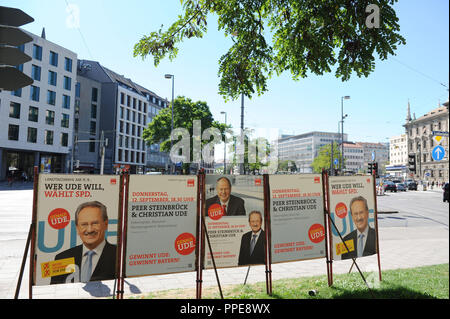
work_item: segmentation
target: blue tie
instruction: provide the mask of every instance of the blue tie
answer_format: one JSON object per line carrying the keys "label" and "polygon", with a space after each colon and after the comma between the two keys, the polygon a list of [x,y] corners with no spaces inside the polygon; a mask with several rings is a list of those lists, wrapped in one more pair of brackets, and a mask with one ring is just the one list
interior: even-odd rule
{"label": "blue tie", "polygon": [[358,255],[356,256],[361,257],[362,257],[364,248],[363,240],[364,238],[364,234],[360,234],[359,237],[357,250]]}
{"label": "blue tie", "polygon": [[257,235],[255,234],[253,234],[250,247],[250,255],[251,255],[254,249],[256,243],[256,239]]}
{"label": "blue tie", "polygon": [[81,276],[81,282],[88,282],[90,279],[92,271],[92,257],[95,253],[95,252],[90,250],[85,253],[86,256],[87,254],[87,259],[84,265],[83,266]]}

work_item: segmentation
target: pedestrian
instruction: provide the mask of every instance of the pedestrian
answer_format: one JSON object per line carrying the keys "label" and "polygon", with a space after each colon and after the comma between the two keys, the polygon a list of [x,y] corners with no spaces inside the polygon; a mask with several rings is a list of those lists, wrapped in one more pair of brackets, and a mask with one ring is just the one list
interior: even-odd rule
{"label": "pedestrian", "polygon": [[434,185],[434,181],[432,181],[431,185],[431,189],[433,189]]}
{"label": "pedestrian", "polygon": [[9,173],[8,176],[8,186],[12,187],[13,183],[13,177],[11,173]]}

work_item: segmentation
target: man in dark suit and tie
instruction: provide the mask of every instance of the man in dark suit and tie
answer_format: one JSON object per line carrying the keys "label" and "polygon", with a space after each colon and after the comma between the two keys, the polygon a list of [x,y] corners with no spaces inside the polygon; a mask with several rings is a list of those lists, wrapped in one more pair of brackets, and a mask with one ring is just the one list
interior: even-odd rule
{"label": "man in dark suit and tie", "polygon": [[59,260],[69,258],[74,258],[75,268],[75,272],[52,277],[50,284],[54,284],[74,282],[80,282],[97,281],[114,279],[116,275],[116,245],[109,244],[104,237],[108,227],[108,219],[106,207],[101,202],[95,201],[82,203],[77,209],[75,215],[75,223],[78,234],[83,243],[60,253],[55,256],[55,260]]}
{"label": "man in dark suit and tie", "polygon": [[213,197],[206,200],[206,214],[208,214],[208,211],[211,205],[216,204],[220,205],[222,207],[223,215],[226,216],[245,216],[246,214],[244,203],[243,199],[233,195],[231,195],[231,183],[229,179],[225,177],[222,177],[217,180],[216,185],[216,189],[217,195]]}
{"label": "man in dark suit and tie", "polygon": [[249,224],[252,230],[246,233],[242,236],[240,250],[238,260],[238,265],[240,266],[244,265],[261,264],[265,264],[265,232],[261,229],[262,221],[262,217],[261,212],[257,211],[252,211],[249,216]]}
{"label": "man in dark suit and tie", "polygon": [[350,210],[353,222],[357,229],[347,235],[343,238],[345,242],[353,239],[354,250],[346,253],[342,254],[341,259],[348,259],[372,255],[376,253],[376,231],[368,225],[369,213],[367,201],[364,197],[359,196],[352,199],[350,203]]}

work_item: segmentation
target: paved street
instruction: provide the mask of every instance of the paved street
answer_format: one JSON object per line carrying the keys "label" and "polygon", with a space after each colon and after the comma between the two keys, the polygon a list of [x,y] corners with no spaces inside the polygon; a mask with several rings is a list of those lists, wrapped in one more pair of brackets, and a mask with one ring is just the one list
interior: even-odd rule
{"label": "paved street", "polygon": [[[378,196],[379,226],[381,265],[382,270],[448,263],[449,257],[449,222],[448,203],[442,203],[442,190],[399,193],[388,193],[383,196]],[[14,295],[31,217],[32,205],[32,190],[26,185],[15,185],[22,190],[10,190],[4,185],[0,185],[0,298],[11,299]],[[114,281],[106,281],[86,284],[66,284],[51,286],[33,287],[33,298],[85,298],[110,297],[114,289]],[[176,288],[195,288],[195,272],[176,274],[152,276],[126,279],[125,290],[126,295]],[[306,261],[276,264],[272,266],[274,280],[285,278],[326,274],[326,264],[324,258]],[[247,272],[247,267],[218,269],[221,285],[243,283]],[[358,259],[358,264],[363,271],[377,271],[376,255]],[[247,282],[251,283],[265,280],[264,266],[251,267]],[[347,273],[352,261],[335,261],[333,265],[333,273]],[[217,286],[216,279],[213,270],[203,271],[204,286]],[[27,262],[19,298],[28,298],[28,261]],[[195,298],[195,292],[185,298]]]}

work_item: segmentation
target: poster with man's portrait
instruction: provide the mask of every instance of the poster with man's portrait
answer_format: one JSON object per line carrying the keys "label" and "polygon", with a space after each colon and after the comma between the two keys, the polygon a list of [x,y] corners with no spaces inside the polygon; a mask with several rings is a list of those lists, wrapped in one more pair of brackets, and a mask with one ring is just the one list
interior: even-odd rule
{"label": "poster with man's portrait", "polygon": [[[263,176],[239,175],[205,175],[205,223],[212,249],[215,263],[217,268],[241,266],[265,263],[265,244],[266,238],[264,227],[264,193]],[[211,254],[206,244],[205,259],[205,268],[213,268]]]}
{"label": "poster with man's portrait", "polygon": [[35,280],[35,285],[41,285],[110,280],[116,278],[116,268],[117,236],[119,217],[120,178],[116,175],[75,175],[53,174],[40,174],[37,193],[36,234],[35,251],[36,255]]}
{"label": "poster with man's portrait", "polygon": [[[329,176],[329,198],[330,216],[336,225],[337,229],[332,226],[332,258],[335,260],[341,260],[369,256],[377,253],[377,236],[375,223],[376,223],[374,184],[373,176]],[[342,237],[343,241],[340,239],[339,232]]]}

